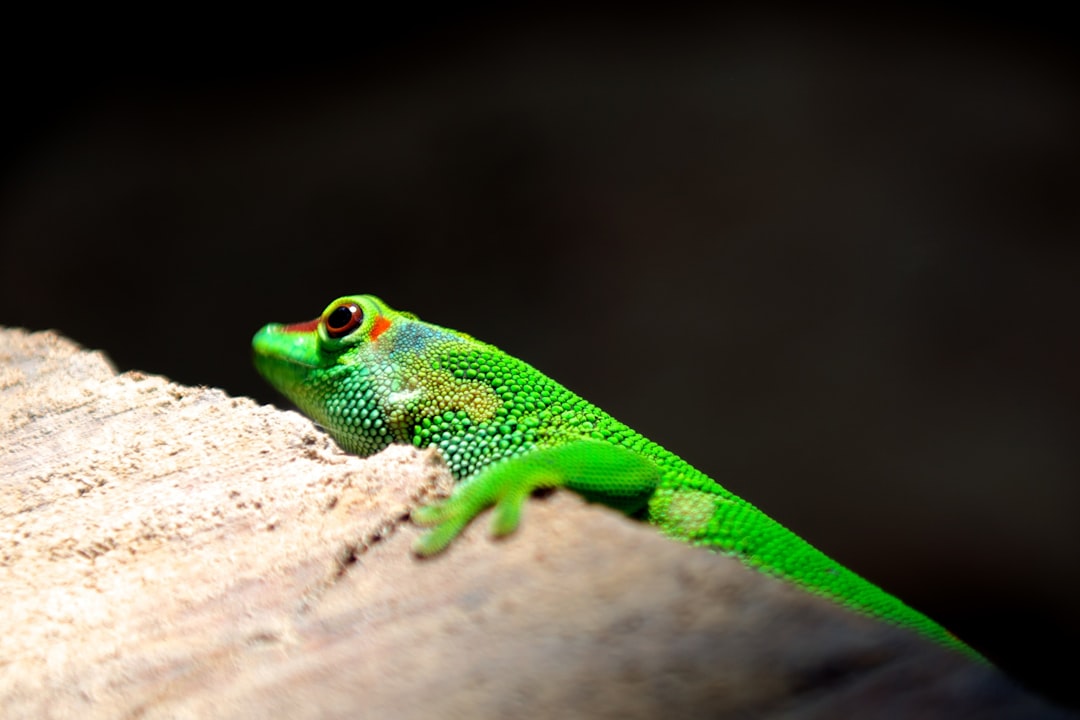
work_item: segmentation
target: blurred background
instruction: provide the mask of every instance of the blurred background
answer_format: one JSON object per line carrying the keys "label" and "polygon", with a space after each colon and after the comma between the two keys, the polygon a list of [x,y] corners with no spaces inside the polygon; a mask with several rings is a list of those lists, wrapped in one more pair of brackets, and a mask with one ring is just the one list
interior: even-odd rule
{"label": "blurred background", "polygon": [[264,322],[309,320],[340,294],[369,292],[431,321],[468,332],[528,361],[750,500],[840,560],[945,624],[1030,688],[1075,707],[1080,635],[1080,332],[1080,102],[1074,26],[1060,8],[873,10],[873,14],[719,9],[573,10],[526,5],[514,11],[386,9],[362,23],[329,16],[312,28],[282,17],[276,34],[246,24],[202,33],[218,19],[148,21],[137,31],[74,27],[67,33],[8,31],[25,45],[8,50],[0,163],[0,324],[60,331],[89,348],[104,350],[121,370],[137,369],[286,406],[257,376],[250,365],[250,337]]}

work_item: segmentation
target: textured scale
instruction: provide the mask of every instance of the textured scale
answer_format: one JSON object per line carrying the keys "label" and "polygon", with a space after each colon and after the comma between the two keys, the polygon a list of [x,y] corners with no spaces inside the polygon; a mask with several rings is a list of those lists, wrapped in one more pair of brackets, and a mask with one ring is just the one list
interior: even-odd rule
{"label": "textured scale", "polygon": [[333,435],[343,449],[367,456],[395,442],[440,449],[459,485],[449,501],[414,512],[417,522],[435,527],[417,550],[425,554],[441,551],[476,514],[495,504],[495,532],[508,533],[516,527],[521,505],[534,488],[562,486],[649,521],[671,538],[735,555],[754,568],[775,575],[856,610],[911,629],[978,659],[976,653],[934,622],[831,559],[753,506],[665,449],[647,439],[525,363],[464,334],[419,321],[411,314],[394,311],[372,295],[335,299],[318,320],[291,325],[268,324],[253,338],[256,366],[269,382]]}

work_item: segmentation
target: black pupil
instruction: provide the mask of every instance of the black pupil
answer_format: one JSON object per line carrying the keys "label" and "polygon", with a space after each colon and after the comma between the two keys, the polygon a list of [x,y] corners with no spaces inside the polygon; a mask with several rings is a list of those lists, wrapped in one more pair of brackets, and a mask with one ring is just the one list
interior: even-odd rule
{"label": "black pupil", "polygon": [[340,331],[348,327],[353,318],[353,314],[356,309],[355,306],[348,305],[343,305],[333,310],[327,319],[327,329]]}

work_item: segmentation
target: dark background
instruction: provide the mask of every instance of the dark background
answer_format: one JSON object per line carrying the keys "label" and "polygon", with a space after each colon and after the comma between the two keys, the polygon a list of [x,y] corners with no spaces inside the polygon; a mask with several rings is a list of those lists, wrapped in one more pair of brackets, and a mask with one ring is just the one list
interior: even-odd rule
{"label": "dark background", "polygon": [[835,557],[936,618],[1031,688],[1075,706],[1080,632],[1080,488],[1080,245],[1080,84],[1067,12],[1027,5],[999,15],[974,8],[877,10],[872,15],[722,10],[459,11],[350,20],[327,17],[319,28],[285,26],[272,35],[247,25],[207,35],[161,19],[135,31],[40,33],[7,58],[0,182],[0,324],[55,329],[108,354],[116,364],[282,404],[250,368],[249,337],[265,322],[309,319],[340,294],[370,292],[432,321],[469,332],[522,357],[751,500]]}

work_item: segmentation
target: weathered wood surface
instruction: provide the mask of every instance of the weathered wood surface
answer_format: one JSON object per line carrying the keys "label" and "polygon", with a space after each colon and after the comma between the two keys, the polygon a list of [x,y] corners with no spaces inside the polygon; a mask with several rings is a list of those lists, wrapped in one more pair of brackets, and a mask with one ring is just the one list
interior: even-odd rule
{"label": "weathered wood surface", "polygon": [[369,460],[346,455],[304,418],[211,389],[184,387],[138,373],[115,374],[106,359],[53,334],[0,329],[0,705],[2,717],[393,717],[782,717],[786,718],[887,717],[1056,717],[1060,714],[997,673],[896,629],[858,617],[722,557],[672,543],[648,528],[563,492],[530,503],[522,530],[504,541],[490,540],[483,521],[473,524],[449,553],[420,562],[408,552],[417,531],[406,518],[422,498],[446,492],[452,482],[436,454],[397,446]]}

